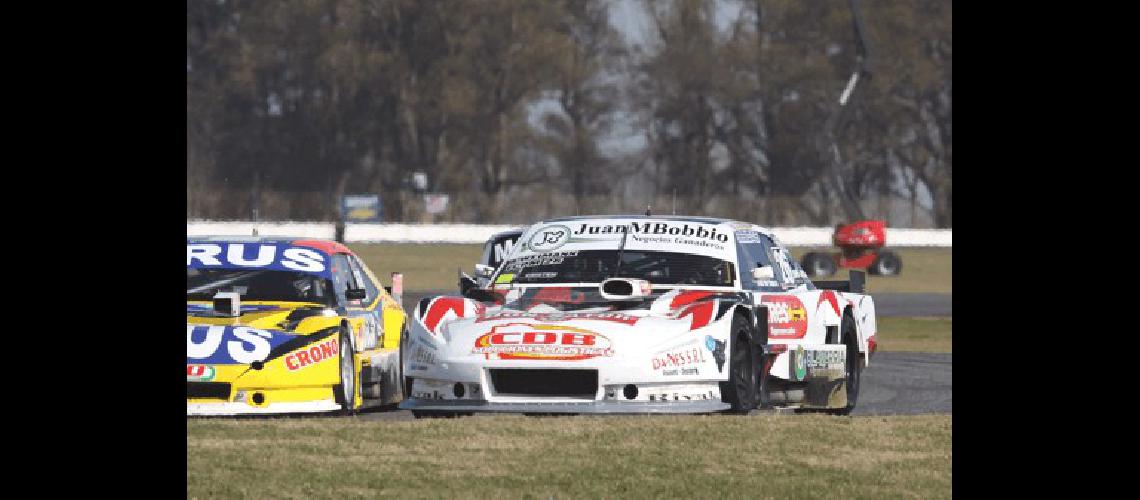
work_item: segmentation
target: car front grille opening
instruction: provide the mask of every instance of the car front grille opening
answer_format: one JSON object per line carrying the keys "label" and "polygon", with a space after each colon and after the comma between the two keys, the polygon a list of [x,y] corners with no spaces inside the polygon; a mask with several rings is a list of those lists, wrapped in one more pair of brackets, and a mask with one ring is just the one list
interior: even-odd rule
{"label": "car front grille opening", "polygon": [[230,394],[231,384],[227,383],[213,382],[187,382],[187,399],[213,399],[228,400]]}
{"label": "car front grille opening", "polygon": [[490,369],[490,375],[495,394],[503,396],[558,397],[594,399],[598,386],[598,377],[597,370],[532,369]]}

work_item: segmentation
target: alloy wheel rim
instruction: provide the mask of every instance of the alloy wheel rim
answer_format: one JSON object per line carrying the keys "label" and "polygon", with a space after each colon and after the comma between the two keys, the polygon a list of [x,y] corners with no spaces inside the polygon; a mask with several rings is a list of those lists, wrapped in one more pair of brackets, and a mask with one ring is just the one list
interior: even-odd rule
{"label": "alloy wheel rim", "polygon": [[353,371],[353,366],[351,349],[344,349],[344,347],[351,347],[347,345],[342,347],[341,360],[341,368],[340,366],[342,385],[342,392],[347,405],[351,407],[355,401],[350,400],[354,386]]}

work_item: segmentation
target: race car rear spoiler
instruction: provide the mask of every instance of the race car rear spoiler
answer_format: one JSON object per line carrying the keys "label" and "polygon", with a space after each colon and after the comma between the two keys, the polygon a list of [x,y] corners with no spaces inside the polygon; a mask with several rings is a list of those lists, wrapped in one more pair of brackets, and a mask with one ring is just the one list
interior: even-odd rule
{"label": "race car rear spoiler", "polygon": [[849,280],[821,281],[813,281],[814,285],[819,289],[833,290],[837,291],[855,293],[865,293],[866,273],[863,271],[849,270]]}

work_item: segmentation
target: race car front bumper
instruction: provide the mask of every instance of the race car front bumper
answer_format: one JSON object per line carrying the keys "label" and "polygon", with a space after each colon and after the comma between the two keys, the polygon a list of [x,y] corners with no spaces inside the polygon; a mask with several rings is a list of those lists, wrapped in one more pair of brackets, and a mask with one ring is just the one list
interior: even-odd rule
{"label": "race car front bumper", "polygon": [[732,405],[719,401],[649,402],[641,401],[619,402],[603,401],[581,402],[493,402],[473,400],[440,400],[408,399],[399,404],[399,409],[414,410],[459,412],[539,413],[598,414],[679,414],[716,412],[730,409]]}
{"label": "race car front bumper", "polygon": [[[511,389],[518,390],[525,388],[516,385],[510,388],[508,380],[500,379],[501,386],[497,389],[490,376],[485,376],[477,383],[463,383],[437,379],[415,379],[409,396],[398,406],[402,409],[455,412],[554,413],[638,414],[657,413],[675,413],[679,414],[716,412],[730,409],[730,405],[722,401],[718,381],[660,382],[646,382],[635,384],[604,384],[583,386],[576,396],[539,395],[539,386],[549,388],[559,384],[550,380],[534,384],[530,389],[537,389],[531,394],[512,393]],[[535,370],[519,370],[521,376],[530,378]],[[573,372],[588,373],[593,370],[569,370]],[[557,376],[571,376],[564,373]]]}
{"label": "race car front bumper", "polygon": [[225,416],[242,415],[327,412],[337,410],[341,407],[332,399],[325,400],[298,402],[279,402],[266,404],[262,406],[253,406],[244,402],[191,403],[187,403],[187,416]]}

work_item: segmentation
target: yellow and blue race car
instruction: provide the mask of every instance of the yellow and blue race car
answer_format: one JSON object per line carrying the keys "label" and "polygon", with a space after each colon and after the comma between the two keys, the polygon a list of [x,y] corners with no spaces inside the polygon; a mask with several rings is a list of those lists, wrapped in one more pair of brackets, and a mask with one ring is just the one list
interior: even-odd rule
{"label": "yellow and blue race car", "polygon": [[324,240],[275,238],[207,237],[187,239],[187,415],[221,415],[339,411],[351,412],[365,406],[399,403],[404,397],[400,343],[406,330],[405,312],[360,259],[342,244]]}

